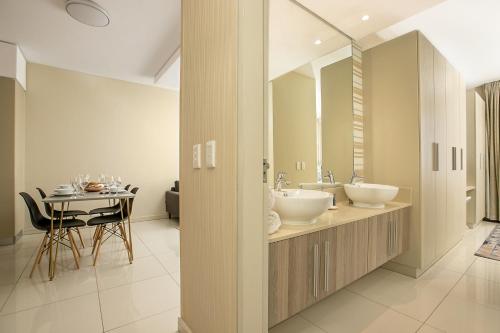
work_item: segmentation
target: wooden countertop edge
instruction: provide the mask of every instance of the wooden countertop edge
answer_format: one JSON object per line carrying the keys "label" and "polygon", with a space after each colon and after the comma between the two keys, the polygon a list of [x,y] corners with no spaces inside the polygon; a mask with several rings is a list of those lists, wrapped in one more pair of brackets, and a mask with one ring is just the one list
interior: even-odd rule
{"label": "wooden countertop edge", "polygon": [[[360,210],[360,217],[355,217],[340,219],[332,223],[321,221],[311,225],[301,226],[282,226],[276,233],[269,235],[268,242],[272,243],[292,238],[301,236],[346,224],[369,218],[413,206],[409,203],[395,202],[391,202],[383,209],[372,209],[360,208],[349,206],[345,203],[339,204],[339,210],[345,209],[354,210]],[[331,217],[326,214],[335,214],[339,211],[327,211],[318,219],[327,219]]]}

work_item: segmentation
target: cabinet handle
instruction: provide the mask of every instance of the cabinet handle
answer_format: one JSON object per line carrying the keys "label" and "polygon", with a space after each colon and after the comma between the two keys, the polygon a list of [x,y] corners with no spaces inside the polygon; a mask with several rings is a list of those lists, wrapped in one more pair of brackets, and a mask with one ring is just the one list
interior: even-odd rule
{"label": "cabinet handle", "polygon": [[324,276],[325,282],[325,291],[328,292],[329,290],[329,280],[330,260],[330,241],[325,241],[325,268],[324,266],[325,272]]}
{"label": "cabinet handle", "polygon": [[461,170],[465,169],[463,167],[463,148],[461,148],[460,151],[460,156]]}
{"label": "cabinet handle", "polygon": [[457,156],[457,150],[456,152],[457,148],[456,147],[452,147],[452,170],[457,170],[457,165],[456,160],[457,158],[456,154]]}
{"label": "cabinet handle", "polygon": [[433,152],[432,150],[433,158],[433,171],[439,171],[439,143],[435,142],[432,145]]}
{"label": "cabinet handle", "polygon": [[314,248],[314,261],[313,288],[313,292],[314,298],[318,298],[318,288],[319,268],[319,245],[315,243]]}

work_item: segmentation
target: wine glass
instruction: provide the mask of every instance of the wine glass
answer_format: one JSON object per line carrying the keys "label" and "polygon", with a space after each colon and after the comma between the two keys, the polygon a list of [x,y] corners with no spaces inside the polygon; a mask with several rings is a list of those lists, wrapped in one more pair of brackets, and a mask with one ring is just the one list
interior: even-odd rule
{"label": "wine glass", "polygon": [[120,176],[117,176],[115,180],[115,183],[118,188],[120,188],[122,184],[122,180]]}
{"label": "wine glass", "polygon": [[82,178],[82,183],[84,187],[84,189],[85,189],[89,183],[90,179],[90,175],[88,174],[87,174]]}
{"label": "wine glass", "polygon": [[84,195],[85,187],[86,187],[84,177],[83,175],[79,175],[78,178],[78,183],[81,190],[81,192],[80,192],[82,196]]}
{"label": "wine glass", "polygon": [[74,191],[73,193],[74,197],[77,197],[79,193],[79,186],[76,178],[71,178],[70,181],[72,187]]}

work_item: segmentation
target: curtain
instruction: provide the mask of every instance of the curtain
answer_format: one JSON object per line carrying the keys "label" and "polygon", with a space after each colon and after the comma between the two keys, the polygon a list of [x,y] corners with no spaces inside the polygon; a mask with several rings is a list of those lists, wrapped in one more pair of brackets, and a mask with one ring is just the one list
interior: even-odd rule
{"label": "curtain", "polygon": [[486,217],[490,220],[499,220],[500,214],[500,164],[500,81],[485,84],[486,110],[486,137],[487,142],[486,153]]}

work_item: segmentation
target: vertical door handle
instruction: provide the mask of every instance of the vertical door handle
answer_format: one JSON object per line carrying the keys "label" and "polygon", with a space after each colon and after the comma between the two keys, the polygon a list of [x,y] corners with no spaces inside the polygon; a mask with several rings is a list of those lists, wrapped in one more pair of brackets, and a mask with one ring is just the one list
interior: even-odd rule
{"label": "vertical door handle", "polygon": [[314,248],[314,265],[313,270],[314,268],[313,281],[313,292],[314,298],[318,298],[318,289],[319,269],[319,245],[315,243]]}
{"label": "vertical door handle", "polygon": [[460,156],[461,170],[464,170],[463,159],[463,148],[461,148],[460,151]]}
{"label": "vertical door handle", "polygon": [[435,142],[432,145],[433,152],[432,150],[433,158],[433,171],[439,171],[439,143]]}
{"label": "vertical door handle", "polygon": [[325,281],[325,292],[328,292],[329,290],[329,280],[330,260],[330,241],[325,241],[325,263],[324,267],[325,271],[324,277]]}
{"label": "vertical door handle", "polygon": [[456,147],[452,147],[452,170],[457,170],[457,158],[456,154],[457,156],[457,150],[456,152],[457,148]]}

